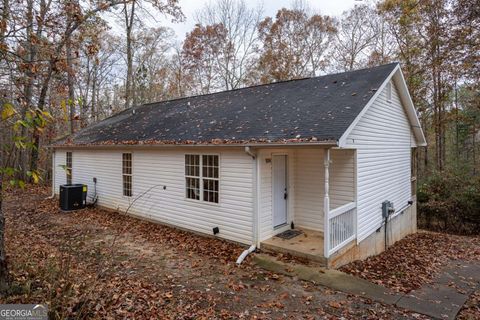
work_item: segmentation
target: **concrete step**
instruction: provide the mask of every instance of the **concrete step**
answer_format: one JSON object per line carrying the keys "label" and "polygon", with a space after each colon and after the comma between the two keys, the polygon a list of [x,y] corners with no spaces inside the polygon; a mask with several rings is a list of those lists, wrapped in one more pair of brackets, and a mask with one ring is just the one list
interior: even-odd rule
{"label": "concrete step", "polygon": [[267,251],[274,254],[279,253],[287,254],[314,262],[315,264],[326,267],[328,260],[322,255],[314,254],[300,251],[283,246],[278,246],[278,245],[266,242],[262,242],[261,246],[261,250]]}

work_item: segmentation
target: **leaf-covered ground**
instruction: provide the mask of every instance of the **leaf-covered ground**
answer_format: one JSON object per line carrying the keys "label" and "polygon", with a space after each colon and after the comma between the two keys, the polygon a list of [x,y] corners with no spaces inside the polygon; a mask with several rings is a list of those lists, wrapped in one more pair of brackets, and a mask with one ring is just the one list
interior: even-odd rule
{"label": "leaf-covered ground", "polygon": [[[386,251],[379,255],[371,257],[363,261],[356,261],[340,268],[343,271],[393,289],[397,291],[406,293],[419,288],[424,284],[429,283],[434,279],[438,272],[450,262],[456,260],[480,262],[480,237],[462,236],[422,231],[408,236],[394,244]],[[475,291],[458,316],[459,319],[480,319],[480,291]]]}
{"label": "leaf-covered ground", "polygon": [[27,192],[10,192],[5,203],[7,255],[13,282],[11,295],[2,299],[0,303],[49,303],[52,318],[118,318],[233,319],[243,318],[270,319],[284,318],[299,319],[332,319],[341,318],[386,319],[425,318],[420,315],[351,295],[333,291],[316,285],[264,271],[251,264],[248,258],[241,267],[235,266],[234,261],[244,248],[224,241],[201,236],[99,209],[89,209],[68,213],[59,212],[56,201],[43,199],[49,194],[42,188],[29,188]]}
{"label": "leaf-covered ground", "polygon": [[382,253],[362,261],[356,261],[343,267],[339,270],[358,276],[376,283],[393,289],[399,292],[408,292],[412,290],[420,288],[420,286],[431,281],[440,270],[452,260],[477,261],[480,263],[480,237],[471,237],[451,235],[424,231],[419,231],[418,233],[410,235],[399,241]]}

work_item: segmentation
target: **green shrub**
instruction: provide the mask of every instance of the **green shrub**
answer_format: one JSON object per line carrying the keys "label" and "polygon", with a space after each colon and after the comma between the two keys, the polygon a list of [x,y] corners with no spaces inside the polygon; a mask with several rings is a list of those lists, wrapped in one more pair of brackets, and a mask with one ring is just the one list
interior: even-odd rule
{"label": "green shrub", "polygon": [[418,217],[419,227],[432,230],[464,234],[480,234],[480,179],[462,174],[458,174],[450,172],[446,172],[439,174],[433,174],[420,183],[417,191],[418,209]]}

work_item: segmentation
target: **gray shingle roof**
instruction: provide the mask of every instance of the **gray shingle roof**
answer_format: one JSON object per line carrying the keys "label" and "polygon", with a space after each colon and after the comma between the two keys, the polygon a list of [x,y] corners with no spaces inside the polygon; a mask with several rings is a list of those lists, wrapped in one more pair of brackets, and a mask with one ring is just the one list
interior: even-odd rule
{"label": "gray shingle roof", "polygon": [[395,68],[397,64],[393,63],[367,69],[256,86],[239,89],[148,104],[126,110],[78,132],[72,136],[57,142],[53,145],[157,144],[232,143],[317,141],[338,140],[347,129],[385,80]]}

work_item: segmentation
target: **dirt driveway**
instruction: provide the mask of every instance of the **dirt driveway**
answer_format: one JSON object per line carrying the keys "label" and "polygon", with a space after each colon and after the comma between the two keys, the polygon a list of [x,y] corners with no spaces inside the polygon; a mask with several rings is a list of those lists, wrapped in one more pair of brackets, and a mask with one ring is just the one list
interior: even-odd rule
{"label": "dirt driveway", "polygon": [[253,265],[248,258],[240,268],[233,263],[244,248],[227,242],[200,236],[99,209],[88,209],[64,214],[58,210],[56,201],[43,199],[49,194],[42,188],[32,188],[27,192],[13,192],[8,195],[5,204],[7,224],[6,242],[9,265],[14,283],[12,294],[0,302],[5,303],[49,303],[52,318],[125,318],[146,319],[157,318],[192,319],[236,319],[240,318],[255,319],[302,318],[306,319],[341,318],[383,319],[426,318],[420,315],[351,295],[336,292],[314,284],[267,272]]}

